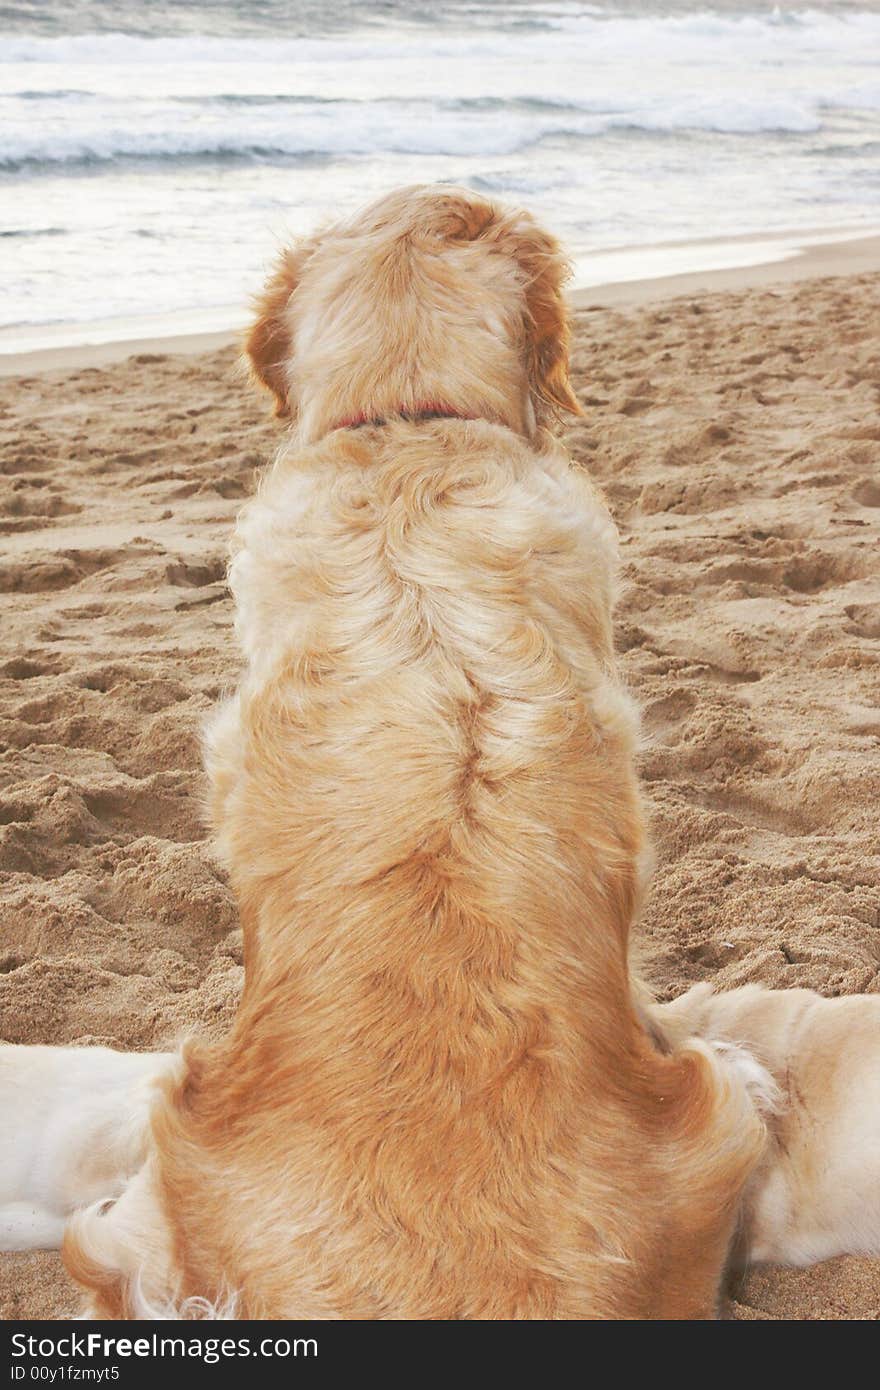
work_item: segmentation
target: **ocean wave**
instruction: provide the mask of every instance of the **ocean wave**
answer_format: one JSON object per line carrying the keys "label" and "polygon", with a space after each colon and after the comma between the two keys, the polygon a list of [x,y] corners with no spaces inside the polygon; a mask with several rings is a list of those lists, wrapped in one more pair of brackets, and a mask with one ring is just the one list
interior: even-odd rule
{"label": "ocean wave", "polygon": [[[880,176],[880,140],[868,138],[857,142],[833,141],[810,146],[810,154],[817,157],[836,159],[840,158],[850,160],[856,157],[861,162],[870,159],[874,161],[872,168],[874,179]],[[862,168],[861,178],[870,176],[869,171]]]}
{"label": "ocean wave", "polygon": [[110,166],[143,166],[161,168],[210,163],[217,166],[252,163],[274,163],[286,167],[313,166],[333,162],[345,157],[314,150],[290,151],[276,146],[255,144],[244,147],[218,143],[205,148],[177,149],[159,153],[135,150],[100,151],[86,147],[72,148],[62,154],[45,157],[38,154],[11,158],[0,152],[0,175],[43,175],[59,173],[99,172]]}
{"label": "ocean wave", "polygon": [[[673,128],[703,128],[709,130],[796,130],[814,123],[823,109],[870,113],[880,109],[880,81],[855,83],[842,91],[817,91],[810,95],[773,97],[731,95],[691,96],[674,100],[658,94],[644,96],[641,105],[612,100],[609,94],[589,98],[553,97],[526,93],[497,96],[419,98],[387,96],[366,99],[291,92],[234,92],[168,93],[164,99],[170,123],[180,123],[172,108],[198,108],[212,119],[225,109],[289,108],[295,115],[313,108],[323,114],[362,112],[368,120],[370,109],[389,109],[405,114],[407,110],[486,116],[591,116],[612,121],[634,112],[633,126],[656,130],[665,121]],[[64,121],[75,118],[77,109],[99,106],[104,113],[126,113],[134,123],[142,112],[148,119],[163,103],[78,88],[19,91],[0,95],[0,103],[27,102],[66,103],[71,109]],[[35,120],[35,112],[28,110],[27,121]]]}
{"label": "ocean wave", "polygon": [[26,228],[14,228],[0,230],[0,239],[30,238],[61,236],[66,234],[66,228],[54,226],[48,227]]}
{"label": "ocean wave", "polygon": [[558,53],[561,44],[581,46],[585,57],[629,59],[635,66],[641,56],[695,56],[699,51],[721,53],[731,47],[760,59],[770,45],[780,53],[824,54],[828,59],[841,52],[869,52],[880,40],[880,14],[870,10],[762,10],[733,14],[707,9],[690,13],[630,14],[596,11],[580,5],[563,5],[516,18],[500,6],[492,19],[466,28],[466,13],[459,11],[460,25],[447,27],[436,23],[408,27],[404,21],[391,34],[383,27],[355,25],[339,33],[294,34],[273,27],[270,33],[240,36],[192,33],[177,35],[148,35],[112,31],[49,36],[26,34],[5,37],[3,63],[125,66],[158,65],[349,62],[373,59],[388,62],[402,56],[427,58],[465,52],[494,54],[507,48],[539,52],[548,46]]}
{"label": "ocean wave", "polygon": [[78,88],[66,88],[52,89],[43,89],[23,90],[7,94],[12,99],[26,101],[47,101],[92,98],[95,94],[90,90]]}
{"label": "ocean wave", "polygon": [[523,99],[489,105],[464,101],[444,103],[338,101],[301,104],[284,120],[283,104],[237,107],[212,117],[204,107],[187,123],[164,107],[145,112],[141,122],[114,109],[100,107],[76,120],[4,122],[0,143],[0,168],[7,172],[70,165],[95,165],[120,160],[332,160],[369,156],[406,155],[465,157],[515,155],[549,141],[588,141],[619,132],[640,132],[660,137],[714,133],[734,136],[799,135],[819,132],[822,119],[811,104],[783,99],[752,101],[741,98],[695,97],[641,108],[593,109],[591,105]]}
{"label": "ocean wave", "polygon": [[[260,0],[259,5],[247,5],[238,0],[175,0],[174,5],[144,5],[143,0],[115,0],[111,7],[102,0],[16,0],[12,5],[0,5],[0,12],[7,32],[33,36],[91,32],[148,38],[159,27],[166,36],[186,37],[209,20],[211,32],[235,41],[269,32],[283,33],[290,38],[343,35],[359,31],[416,30],[453,28],[488,29],[498,32],[558,30],[573,20],[622,21],[649,7],[651,0],[609,0],[596,4],[575,0],[455,0],[337,0],[331,5],[315,0]],[[697,20],[736,17],[736,11],[761,18],[766,24],[783,30],[797,27],[817,12],[815,6],[793,9],[791,0],[768,7],[759,0],[708,0],[704,10],[691,17]],[[660,0],[664,20],[675,21],[687,7],[687,0]],[[859,9],[858,1],[848,6],[845,0],[820,0],[823,9],[839,12]]]}

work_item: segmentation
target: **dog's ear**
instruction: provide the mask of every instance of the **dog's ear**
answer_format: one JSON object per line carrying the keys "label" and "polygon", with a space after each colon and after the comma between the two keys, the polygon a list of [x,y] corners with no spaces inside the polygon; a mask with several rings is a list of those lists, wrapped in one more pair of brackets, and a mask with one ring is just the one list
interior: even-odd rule
{"label": "dog's ear", "polygon": [[558,241],[524,212],[504,213],[478,194],[456,189],[434,193],[425,205],[423,229],[447,240],[485,241],[517,262],[525,288],[526,311],[523,328],[527,372],[536,404],[550,410],[564,410],[580,416],[583,412],[569,381],[570,326],[562,290],[572,271]]}
{"label": "dog's ear", "polygon": [[525,344],[527,368],[533,392],[546,406],[580,415],[584,412],[573,391],[569,377],[569,353],[571,333],[567,310],[562,291],[572,269],[557,240],[542,229],[526,214],[516,214],[504,227],[504,237],[524,274],[526,298]]}
{"label": "dog's ear", "polygon": [[245,351],[249,359],[253,378],[275,395],[275,415],[285,419],[292,414],[289,397],[290,385],[288,373],[292,348],[291,332],[288,320],[288,306],[299,282],[302,269],[311,249],[293,247],[283,251],[264,289],[254,302],[255,320],[245,339]]}

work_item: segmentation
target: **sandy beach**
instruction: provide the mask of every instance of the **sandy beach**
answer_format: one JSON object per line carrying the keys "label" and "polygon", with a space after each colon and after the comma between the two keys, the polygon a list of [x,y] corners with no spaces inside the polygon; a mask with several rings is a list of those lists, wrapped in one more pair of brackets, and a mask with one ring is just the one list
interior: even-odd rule
{"label": "sandy beach", "polygon": [[[642,926],[657,992],[668,998],[697,981],[813,987],[826,994],[880,990],[880,761],[880,261],[876,239],[822,259],[821,247],[780,265],[591,289],[576,297],[573,382],[587,413],[566,433],[568,447],[605,489],[622,534],[626,582],[617,621],[622,667],[643,710],[646,740],[641,766],[659,862]],[[215,1035],[229,1025],[243,978],[235,906],[204,840],[198,727],[239,669],[223,567],[232,520],[279,437],[264,400],[251,393],[232,344],[156,343],[8,362],[0,388],[0,602],[3,618],[0,658],[0,1038],[13,1042],[100,1043],[136,1050],[168,1046],[193,1028]],[[731,1292],[727,1316],[746,1319],[880,1319],[880,1264],[847,1258],[806,1270],[756,1269]],[[0,1257],[0,1317],[65,1317],[77,1300],[54,1253]]]}

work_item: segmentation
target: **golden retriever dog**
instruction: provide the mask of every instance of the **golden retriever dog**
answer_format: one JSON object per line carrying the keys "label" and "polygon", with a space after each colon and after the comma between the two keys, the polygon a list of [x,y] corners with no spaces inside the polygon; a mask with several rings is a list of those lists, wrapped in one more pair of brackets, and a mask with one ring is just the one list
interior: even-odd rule
{"label": "golden retriever dog", "polygon": [[601,497],[551,433],[557,414],[579,409],[568,380],[563,254],[531,218],[457,189],[409,188],[286,251],[260,302],[247,352],[289,427],[274,465],[240,519],[230,574],[246,668],[236,696],[220,708],[206,736],[211,819],[241,909],[246,981],[235,1025],[222,1043],[192,1042],[164,1071],[143,1162],[118,1199],[73,1216],[63,1246],[68,1269],[89,1292],[92,1314],[120,1318],[204,1311],[250,1318],[451,1319],[712,1318],[744,1191],[764,1155],[772,1082],[760,1064],[730,1042],[663,1041],[632,968],[629,939],[649,859],[634,763],[638,720],[616,672],[611,621],[617,559],[615,530]]}
{"label": "golden retriever dog", "polygon": [[825,999],[805,989],[775,991],[752,985],[717,994],[705,983],[657,1010],[657,1022],[675,1046],[694,1033],[746,1045],[770,1070],[780,1089],[780,1105],[771,1122],[769,1148],[747,1187],[740,1240],[741,1260],[803,1265],[844,1253],[880,1256],[880,994]]}

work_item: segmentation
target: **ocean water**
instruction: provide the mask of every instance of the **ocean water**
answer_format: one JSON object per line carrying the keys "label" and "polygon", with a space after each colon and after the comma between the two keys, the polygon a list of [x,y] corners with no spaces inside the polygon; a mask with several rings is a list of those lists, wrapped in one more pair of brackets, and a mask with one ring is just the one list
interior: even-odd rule
{"label": "ocean water", "polygon": [[578,256],[597,250],[754,233],[880,225],[880,6],[829,1],[804,6],[727,0],[696,4],[641,1],[387,0],[22,0],[0,6],[0,314],[4,346],[91,322],[149,322],[169,316],[192,327],[237,320],[280,242],[401,183],[451,180],[533,208]]}

